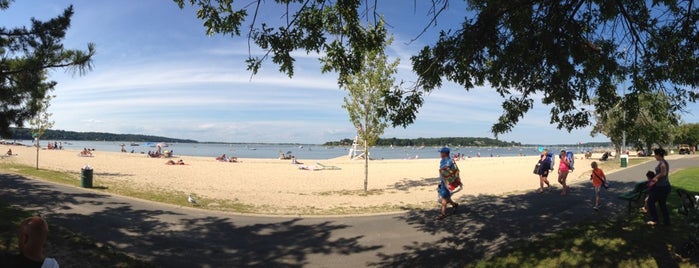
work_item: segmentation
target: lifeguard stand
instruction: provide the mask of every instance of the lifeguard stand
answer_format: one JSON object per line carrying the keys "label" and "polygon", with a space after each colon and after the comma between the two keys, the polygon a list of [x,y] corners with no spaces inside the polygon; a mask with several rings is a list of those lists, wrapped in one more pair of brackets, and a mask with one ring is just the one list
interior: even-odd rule
{"label": "lifeguard stand", "polygon": [[349,151],[348,157],[353,160],[360,159],[364,159],[365,155],[365,153],[363,148],[359,143],[359,136],[357,135],[354,140],[352,146]]}

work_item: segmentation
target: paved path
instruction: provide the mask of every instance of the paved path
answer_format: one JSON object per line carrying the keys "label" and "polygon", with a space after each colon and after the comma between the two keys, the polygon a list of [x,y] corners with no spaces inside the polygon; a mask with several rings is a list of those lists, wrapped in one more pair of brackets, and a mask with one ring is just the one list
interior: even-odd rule
{"label": "paved path", "polygon": [[[105,194],[99,192],[34,180],[12,175],[0,175],[0,201],[39,211],[52,223],[59,224],[102,243],[106,243],[163,267],[236,267],[240,266],[331,267],[395,266],[404,267],[427,266],[458,267],[490,255],[517,240],[535,238],[543,232],[550,232],[573,223],[604,218],[625,209],[625,204],[616,199],[616,193],[628,190],[634,182],[644,178],[645,171],[653,168],[657,162],[653,161],[608,175],[613,184],[613,192],[605,192],[606,207],[599,214],[591,209],[592,192],[588,184],[574,185],[570,196],[560,197],[557,192],[540,194],[530,193],[502,197],[488,196],[468,196],[463,198],[459,213],[441,222],[432,221],[436,210],[410,212],[392,215],[355,217],[295,218],[243,216],[161,204]],[[699,165],[699,157],[670,160],[673,170]],[[536,181],[533,176],[523,175],[521,179]]]}

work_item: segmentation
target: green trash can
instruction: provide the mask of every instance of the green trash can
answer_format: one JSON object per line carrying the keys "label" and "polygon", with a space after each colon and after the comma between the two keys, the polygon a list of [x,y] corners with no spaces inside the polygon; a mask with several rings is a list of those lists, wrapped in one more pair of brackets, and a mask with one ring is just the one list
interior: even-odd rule
{"label": "green trash can", "polygon": [[625,154],[621,156],[621,167],[624,168],[628,166],[628,155]]}
{"label": "green trash can", "polygon": [[82,168],[81,171],[81,182],[80,186],[84,188],[92,188],[93,182],[93,169],[89,168]]}

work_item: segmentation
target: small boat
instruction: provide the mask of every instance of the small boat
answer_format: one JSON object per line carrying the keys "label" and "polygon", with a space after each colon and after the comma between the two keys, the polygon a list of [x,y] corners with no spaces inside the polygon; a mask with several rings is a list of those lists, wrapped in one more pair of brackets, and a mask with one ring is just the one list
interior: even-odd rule
{"label": "small boat", "polygon": [[131,143],[130,146],[141,146],[137,143]]}

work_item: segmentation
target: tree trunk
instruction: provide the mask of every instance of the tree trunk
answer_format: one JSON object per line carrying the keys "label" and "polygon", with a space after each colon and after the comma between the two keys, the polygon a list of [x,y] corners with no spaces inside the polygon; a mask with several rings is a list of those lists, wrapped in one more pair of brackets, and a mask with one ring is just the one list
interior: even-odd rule
{"label": "tree trunk", "polygon": [[364,189],[366,193],[368,190],[368,163],[369,159],[368,148],[368,144],[365,138],[364,143],[364,149],[365,167],[365,172]]}
{"label": "tree trunk", "polygon": [[39,157],[40,145],[38,137],[36,140],[36,168],[38,171],[39,167]]}

